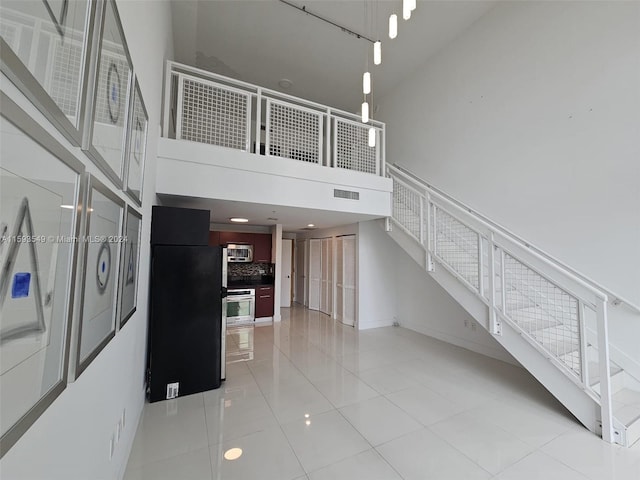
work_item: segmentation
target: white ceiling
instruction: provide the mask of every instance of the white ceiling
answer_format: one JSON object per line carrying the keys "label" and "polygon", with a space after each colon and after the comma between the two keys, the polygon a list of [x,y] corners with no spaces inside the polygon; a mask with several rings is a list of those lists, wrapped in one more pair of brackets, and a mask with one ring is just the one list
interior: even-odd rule
{"label": "white ceiling", "polygon": [[[402,0],[288,0],[297,5],[371,38],[381,38],[383,47],[383,60],[381,66],[373,66],[371,57],[372,47],[368,41],[359,39],[276,0],[172,0],[175,53],[177,61],[202,68],[352,112],[357,112],[362,102],[361,83],[368,53],[375,97],[381,97],[489,10],[497,2],[456,0],[420,1],[410,20],[403,22],[401,12]],[[399,36],[391,41],[387,34],[388,16],[393,12],[399,13]],[[291,80],[294,85],[287,91],[278,86],[278,81],[284,78]],[[365,24],[365,2],[372,21]]]}
{"label": "white ceiling", "polygon": [[[234,225],[229,219],[235,217],[247,218],[251,226],[270,226],[282,223],[283,231],[294,232],[305,230],[310,223],[314,224],[316,229],[320,229],[346,225],[378,218],[370,215],[357,214],[302,208],[220,200],[168,195],[159,195],[162,205],[169,206],[210,210],[210,223]],[[269,220],[274,218],[278,220]]]}
{"label": "white ceiling", "polygon": [[[355,113],[359,111],[362,100],[361,87],[368,54],[375,98],[380,98],[488,11],[497,1],[466,0],[420,1],[410,20],[403,22],[401,12],[402,0],[287,0],[356,32],[382,41],[382,65],[373,66],[371,43],[353,36],[276,0],[172,0],[175,57],[176,61],[204,69]],[[368,220],[374,217],[325,211],[227,201],[163,196],[163,204],[182,207],[210,209],[212,223],[230,223],[228,219],[235,216],[250,218],[250,225],[266,226],[281,222],[285,231],[299,231],[312,222],[319,228],[326,228]],[[397,39],[389,40],[387,34],[388,18],[393,11],[399,15],[399,33]],[[284,78],[291,80],[294,85],[285,91],[277,83]],[[372,22],[365,23],[365,3]]]}

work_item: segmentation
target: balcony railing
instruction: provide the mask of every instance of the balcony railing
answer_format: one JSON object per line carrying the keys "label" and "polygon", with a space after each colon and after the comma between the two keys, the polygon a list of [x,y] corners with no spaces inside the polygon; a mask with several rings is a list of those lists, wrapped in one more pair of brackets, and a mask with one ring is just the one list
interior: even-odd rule
{"label": "balcony railing", "polygon": [[[257,155],[282,157],[332,168],[339,168],[383,176],[385,171],[385,124],[374,120],[365,126],[357,115],[192,67],[169,61],[166,68],[163,120],[163,137],[210,144],[240,150]],[[369,128],[374,128],[376,138],[375,147],[368,146]]]}

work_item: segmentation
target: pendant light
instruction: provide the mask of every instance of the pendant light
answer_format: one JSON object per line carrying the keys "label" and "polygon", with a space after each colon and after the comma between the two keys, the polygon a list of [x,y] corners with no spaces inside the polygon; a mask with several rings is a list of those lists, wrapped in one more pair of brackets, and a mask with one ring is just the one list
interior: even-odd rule
{"label": "pendant light", "polygon": [[365,72],[363,75],[363,94],[369,94],[371,91],[371,77],[370,72]]}
{"label": "pendant light", "polygon": [[368,146],[371,147],[375,147],[376,145],[376,131],[374,127],[370,127],[368,133]]}
{"label": "pendant light", "polygon": [[364,123],[368,123],[369,121],[369,105],[366,101],[362,103],[361,113],[362,117],[362,122]]}
{"label": "pendant light", "polygon": [[396,14],[392,14],[389,18],[389,38],[394,40],[397,36],[398,32],[398,19]]}
{"label": "pendant light", "polygon": [[373,56],[375,66],[376,65],[380,65],[381,63],[381,43],[379,40],[374,43],[374,51]]}
{"label": "pendant light", "polygon": [[403,13],[403,19],[408,21],[411,17],[411,13],[412,9],[410,7],[410,0],[403,0],[403,9],[402,7]]}

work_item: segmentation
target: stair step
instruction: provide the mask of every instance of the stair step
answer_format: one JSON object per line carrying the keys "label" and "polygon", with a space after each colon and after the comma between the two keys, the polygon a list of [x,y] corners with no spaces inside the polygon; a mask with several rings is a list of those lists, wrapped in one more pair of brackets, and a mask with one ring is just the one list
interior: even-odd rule
{"label": "stair step", "polygon": [[[592,387],[600,383],[599,363],[594,361],[588,362],[589,374],[589,383]],[[612,378],[623,372],[622,368],[621,368],[610,361],[610,377]]]}
{"label": "stair step", "polygon": [[558,356],[577,350],[579,347],[577,338],[574,338],[574,333],[565,326],[561,325],[535,330],[530,334],[550,352]]}
{"label": "stair step", "polygon": [[509,303],[507,303],[507,315],[523,329],[528,333],[531,333],[540,330],[560,326],[561,324],[550,316],[540,308],[535,306],[516,309]]}

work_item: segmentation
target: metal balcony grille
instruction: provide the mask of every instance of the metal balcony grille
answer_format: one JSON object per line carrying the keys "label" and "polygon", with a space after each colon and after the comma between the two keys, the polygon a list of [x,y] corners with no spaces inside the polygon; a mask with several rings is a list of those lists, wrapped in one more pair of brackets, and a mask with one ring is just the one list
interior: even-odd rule
{"label": "metal balcony grille", "polygon": [[339,120],[336,120],[336,167],[368,173],[377,174],[376,147],[368,147],[368,133],[369,127]]}
{"label": "metal balcony grille", "polygon": [[247,113],[249,99],[246,94],[223,88],[219,86],[187,78],[183,78],[179,127],[181,133],[180,138],[187,140],[210,144],[247,151],[248,143]]}
{"label": "metal balcony grille", "polygon": [[459,274],[477,290],[479,290],[479,277],[478,273],[479,249],[479,235],[474,231],[443,210],[439,208],[436,209],[435,250],[437,256],[451,268]]}
{"label": "metal balcony grille", "polygon": [[579,376],[581,371],[579,356],[569,354],[578,351],[580,347],[580,341],[578,307],[578,300],[540,275],[509,254],[504,254],[506,315],[509,319],[543,346],[546,350],[563,363],[574,373]]}
{"label": "metal balcony grille", "polygon": [[269,101],[268,106],[269,117],[268,122],[269,146],[269,155],[283,157],[316,164],[320,162],[321,128],[322,116],[290,105]]}
{"label": "metal balcony grille", "polygon": [[420,237],[421,221],[420,216],[420,204],[421,200],[420,195],[393,178],[393,210],[392,215],[405,229],[419,241]]}

